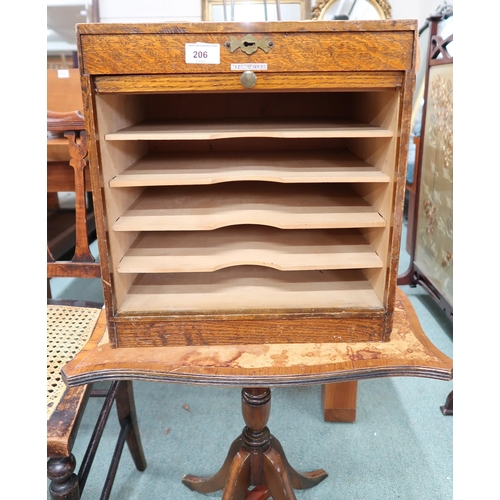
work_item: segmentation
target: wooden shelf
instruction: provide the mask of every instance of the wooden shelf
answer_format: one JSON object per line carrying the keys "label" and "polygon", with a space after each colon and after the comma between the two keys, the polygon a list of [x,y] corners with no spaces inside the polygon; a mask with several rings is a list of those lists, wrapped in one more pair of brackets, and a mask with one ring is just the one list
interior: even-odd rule
{"label": "wooden shelf", "polygon": [[234,226],[207,232],[142,232],[127,252],[116,268],[119,273],[211,272],[224,268],[240,265],[259,265],[285,271],[298,270],[382,268],[382,261],[373,249],[356,230],[340,230],[336,231],[320,230],[283,230],[262,226]]}
{"label": "wooden shelf", "polygon": [[210,230],[230,225],[245,224],[259,224],[288,229],[385,227],[386,222],[378,212],[349,186],[317,184],[293,185],[258,182],[236,182],[205,186],[185,186],[146,188],[136,201],[123,214],[113,225],[113,231]]}
{"label": "wooden shelf", "polygon": [[291,138],[351,138],[384,137],[389,138],[393,136],[393,132],[382,127],[374,126],[353,120],[312,119],[241,119],[205,120],[153,121],[147,121],[124,128],[117,131],[105,134],[105,140],[110,141],[153,140],[206,140],[249,137]]}
{"label": "wooden shelf", "polygon": [[254,180],[287,183],[332,183],[336,182],[353,183],[370,182],[389,183],[390,177],[346,150],[319,151],[309,150],[282,151],[193,152],[177,153],[149,153],[110,181],[110,187],[119,187],[216,184],[221,182]]}
{"label": "wooden shelf", "polygon": [[147,311],[151,314],[165,312],[172,314],[195,313],[200,314],[255,312],[261,311],[266,313],[282,311],[311,312],[346,309],[382,310],[382,305],[361,271],[293,271],[285,272],[258,266],[238,266],[210,273],[189,273],[143,274],[138,275],[121,304],[118,311],[120,315],[140,311]]}

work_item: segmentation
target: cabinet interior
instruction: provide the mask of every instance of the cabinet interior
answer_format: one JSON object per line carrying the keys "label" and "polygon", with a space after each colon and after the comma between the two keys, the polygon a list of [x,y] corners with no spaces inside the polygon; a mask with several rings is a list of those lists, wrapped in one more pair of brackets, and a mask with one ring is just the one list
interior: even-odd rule
{"label": "cabinet interior", "polygon": [[401,92],[392,89],[371,91],[282,92],[95,94],[102,184],[104,195],[109,260],[117,313],[201,313],[255,311],[298,311],[311,312],[356,309],[382,309],[386,305],[394,206],[395,170]]}

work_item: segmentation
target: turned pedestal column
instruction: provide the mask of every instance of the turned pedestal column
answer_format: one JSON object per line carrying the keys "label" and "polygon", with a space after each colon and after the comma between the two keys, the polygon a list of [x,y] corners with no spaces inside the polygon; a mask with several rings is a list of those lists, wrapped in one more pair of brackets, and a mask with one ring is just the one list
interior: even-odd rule
{"label": "turned pedestal column", "polygon": [[280,442],[271,434],[267,426],[271,407],[271,392],[269,388],[247,388],[242,390],[242,413],[246,425],[241,434],[232,444],[225,461],[220,470],[212,476],[202,477],[187,475],[183,478],[183,483],[192,490],[202,493],[208,493],[224,489],[222,500],[244,500],[250,488],[259,487],[263,492],[267,489],[274,500],[296,500],[293,489],[305,489],[314,486],[327,477],[327,473],[321,469],[307,473],[296,471],[288,462]]}

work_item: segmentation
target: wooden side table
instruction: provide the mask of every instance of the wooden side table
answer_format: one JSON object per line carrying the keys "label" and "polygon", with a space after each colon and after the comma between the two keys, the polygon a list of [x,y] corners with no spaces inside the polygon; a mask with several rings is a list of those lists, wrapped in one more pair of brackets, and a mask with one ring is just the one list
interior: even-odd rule
{"label": "wooden side table", "polygon": [[398,288],[392,337],[390,342],[375,343],[371,342],[312,344],[279,344],[257,345],[155,347],[112,349],[106,334],[101,338],[92,338],[86,346],[63,370],[64,379],[70,387],[86,383],[108,380],[138,380],[219,386],[242,386],[242,403],[245,426],[241,434],[233,441],[224,464],[212,477],[186,475],[182,482],[195,491],[205,493],[223,490],[223,500],[244,499],[250,486],[258,487],[265,499],[266,491],[276,500],[291,500],[296,498],[293,490],[313,487],[328,476],[322,469],[305,473],[297,471],[288,463],[284,450],[266,426],[270,411],[271,396],[269,387],[355,382],[364,379],[392,376],[414,376],[444,380],[452,379],[452,361],[432,344],[424,334],[412,305],[404,293]]}

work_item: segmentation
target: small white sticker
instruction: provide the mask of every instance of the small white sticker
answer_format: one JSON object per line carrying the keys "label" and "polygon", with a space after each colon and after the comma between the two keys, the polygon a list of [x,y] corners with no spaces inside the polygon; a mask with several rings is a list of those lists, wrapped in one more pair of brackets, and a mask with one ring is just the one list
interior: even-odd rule
{"label": "small white sticker", "polygon": [[57,73],[59,79],[60,78],[69,78],[69,70],[65,69],[59,69]]}
{"label": "small white sticker", "polygon": [[247,71],[266,70],[268,69],[267,64],[268,63],[232,63],[231,66],[231,70],[234,71]]}
{"label": "small white sticker", "polygon": [[188,64],[220,64],[220,44],[199,43],[185,43],[185,62]]}

